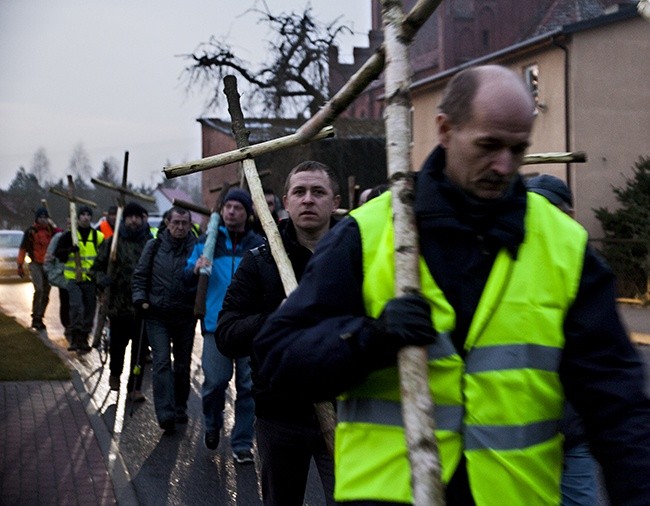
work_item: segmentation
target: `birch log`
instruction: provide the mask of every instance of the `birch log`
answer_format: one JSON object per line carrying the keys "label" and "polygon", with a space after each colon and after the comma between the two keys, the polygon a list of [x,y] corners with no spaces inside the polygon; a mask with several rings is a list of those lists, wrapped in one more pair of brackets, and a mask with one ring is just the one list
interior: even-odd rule
{"label": "birch log", "polygon": [[248,146],[239,148],[235,150],[194,161],[166,167],[163,170],[165,176],[169,179],[241,161],[248,159],[252,159],[263,154],[269,153],[317,140],[333,137],[335,133],[334,127],[326,126],[318,132],[311,138],[298,137],[295,133],[290,135]]}
{"label": "birch log", "polygon": [[[283,244],[277,226],[268,208],[254,160],[246,158],[243,162],[243,169],[258,216],[268,240],[271,252],[279,271],[285,292],[287,296],[297,287],[297,283],[294,271]],[[228,109],[231,116],[233,132],[235,136],[238,147],[242,148],[248,145],[248,132],[245,127],[243,115],[241,109],[236,79],[234,76],[225,76],[224,81],[224,89],[228,102]],[[334,432],[336,424],[336,417],[333,406],[330,402],[321,402],[314,405],[324,439],[330,454],[334,455]]]}
{"label": "birch log", "polygon": [[[388,170],[391,183],[394,232],[395,262],[395,282],[396,296],[412,293],[420,293],[418,236],[413,208],[414,192],[413,180],[411,176],[410,131],[410,101],[411,68],[408,56],[408,47],[401,35],[402,9],[400,0],[382,0],[382,13],[384,29],[384,43],[386,55],[385,82],[386,106],[385,110],[387,157]],[[410,463],[412,492],[415,506],[444,505],[444,492],[440,478],[440,465],[435,434],[434,406],[428,382],[428,357],[426,347],[406,347],[399,352],[398,358],[402,411]]]}

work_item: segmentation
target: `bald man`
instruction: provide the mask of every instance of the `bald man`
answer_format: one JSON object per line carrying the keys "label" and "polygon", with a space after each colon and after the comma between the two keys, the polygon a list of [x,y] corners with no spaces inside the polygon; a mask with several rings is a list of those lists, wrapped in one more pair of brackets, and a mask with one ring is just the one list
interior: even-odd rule
{"label": "bald man", "polygon": [[448,84],[436,117],[439,143],[416,177],[414,207],[419,236],[421,292],[395,297],[395,285],[391,195],[388,191],[352,212],[319,243],[298,288],[268,320],[253,342],[260,378],[278,392],[315,401],[338,396],[334,497],[347,505],[410,504],[413,500],[402,416],[396,360],[398,349],[411,345],[428,347],[430,385],[435,403],[436,432],[448,505],[544,505],[559,504],[563,437],[558,433],[566,397],[584,418],[591,449],[603,468],[610,498],[614,504],[645,504],[650,494],[650,404],[643,390],[643,367],[617,315],[613,274],[587,245],[587,231],[539,195],[527,192],[518,171],[529,142],[534,119],[534,101],[519,75],[501,66],[483,66],[459,72]]}

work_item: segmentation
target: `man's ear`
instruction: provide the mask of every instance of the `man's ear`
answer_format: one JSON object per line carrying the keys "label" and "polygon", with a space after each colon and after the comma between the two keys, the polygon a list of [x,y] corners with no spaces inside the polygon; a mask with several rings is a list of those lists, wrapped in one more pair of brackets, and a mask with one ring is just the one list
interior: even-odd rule
{"label": "man's ear", "polygon": [[341,197],[340,195],[335,195],[333,199],[334,203],[334,211],[340,207]]}
{"label": "man's ear", "polygon": [[436,116],[436,125],[439,143],[445,148],[447,149],[449,141],[450,133],[452,126],[447,115],[443,113],[438,113]]}

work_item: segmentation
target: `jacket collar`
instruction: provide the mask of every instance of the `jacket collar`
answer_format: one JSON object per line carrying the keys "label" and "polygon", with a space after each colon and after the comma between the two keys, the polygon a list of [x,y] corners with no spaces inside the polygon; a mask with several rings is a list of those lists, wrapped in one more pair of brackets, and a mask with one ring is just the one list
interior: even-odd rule
{"label": "jacket collar", "polygon": [[526,208],[526,190],[520,175],[516,178],[508,192],[504,197],[494,200],[480,200],[468,194],[448,179],[444,173],[446,153],[443,147],[439,146],[431,153],[416,177],[415,204],[414,208],[418,225],[426,224],[436,229],[453,229],[483,237],[487,245],[496,249],[505,247],[514,258],[524,238],[524,220]]}

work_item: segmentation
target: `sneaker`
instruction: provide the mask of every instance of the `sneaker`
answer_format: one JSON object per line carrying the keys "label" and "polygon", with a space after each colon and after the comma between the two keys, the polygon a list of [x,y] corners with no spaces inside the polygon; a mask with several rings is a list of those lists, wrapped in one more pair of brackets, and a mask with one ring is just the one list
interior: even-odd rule
{"label": "sneaker", "polygon": [[145,402],[147,398],[143,395],[141,391],[137,390],[130,392],[128,395],[129,400],[136,403]]}
{"label": "sneaker", "polygon": [[111,375],[109,378],[109,386],[111,390],[118,391],[120,387],[120,377]]}
{"label": "sneaker", "polygon": [[252,449],[246,449],[240,450],[233,451],[233,458],[236,463],[241,464],[250,464],[254,462],[254,459]]}
{"label": "sneaker", "polygon": [[176,423],[183,424],[187,423],[189,419],[188,415],[185,413],[177,413],[175,419]]}
{"label": "sneaker", "polygon": [[204,439],[204,443],[207,449],[212,450],[216,450],[219,444],[220,436],[219,431],[206,431]]}
{"label": "sneaker", "polygon": [[160,422],[160,428],[163,429],[165,434],[172,434],[175,430],[175,424],[174,420],[165,420]]}

